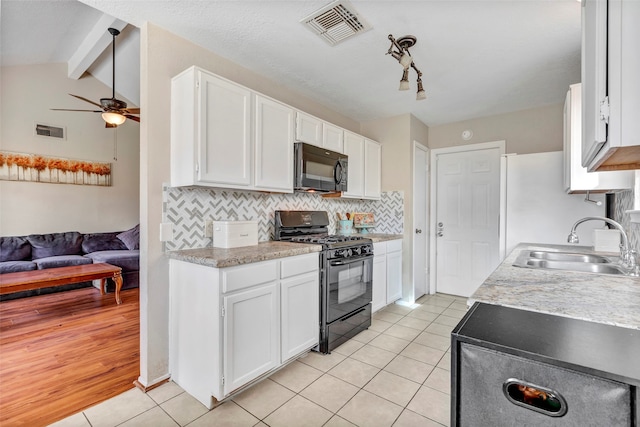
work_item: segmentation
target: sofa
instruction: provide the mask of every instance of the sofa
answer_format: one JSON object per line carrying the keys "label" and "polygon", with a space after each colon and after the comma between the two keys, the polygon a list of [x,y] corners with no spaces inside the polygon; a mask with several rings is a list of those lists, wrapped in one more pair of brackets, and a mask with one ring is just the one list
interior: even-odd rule
{"label": "sofa", "polygon": [[[139,225],[129,230],[118,232],[113,232],[82,234],[78,232],[66,232],[20,236],[0,237],[0,274],[16,272],[95,263],[108,263],[122,268],[123,290],[138,287],[139,281]],[[113,290],[113,283],[107,283],[107,290]]]}

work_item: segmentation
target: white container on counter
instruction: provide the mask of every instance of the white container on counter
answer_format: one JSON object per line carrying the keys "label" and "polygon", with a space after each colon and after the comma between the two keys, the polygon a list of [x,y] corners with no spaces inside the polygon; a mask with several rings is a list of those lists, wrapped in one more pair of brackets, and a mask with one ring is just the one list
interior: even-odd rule
{"label": "white container on counter", "polygon": [[258,225],[257,221],[213,221],[213,247],[222,248],[232,248],[256,245],[258,244]]}

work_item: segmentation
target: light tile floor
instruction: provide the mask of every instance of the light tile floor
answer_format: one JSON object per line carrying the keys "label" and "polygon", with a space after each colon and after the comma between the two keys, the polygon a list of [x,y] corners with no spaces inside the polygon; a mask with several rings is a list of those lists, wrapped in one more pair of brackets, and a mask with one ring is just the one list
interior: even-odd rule
{"label": "light tile floor", "polygon": [[450,332],[466,312],[466,299],[440,294],[420,298],[414,308],[392,304],[374,314],[371,327],[327,355],[311,352],[225,403],[212,410],[207,409],[172,381],[146,393],[135,388],[52,425],[58,427],[77,427],[148,426],[152,427],[177,426],[258,426],[289,427],[318,426],[333,427],[350,426],[373,427],[379,426],[414,427],[449,426],[450,388]]}

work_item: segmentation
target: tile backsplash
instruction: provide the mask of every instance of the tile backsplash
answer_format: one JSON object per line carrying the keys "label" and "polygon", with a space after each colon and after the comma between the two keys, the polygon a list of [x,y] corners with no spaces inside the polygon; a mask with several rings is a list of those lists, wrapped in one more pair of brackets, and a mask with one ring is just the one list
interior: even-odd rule
{"label": "tile backsplash", "polygon": [[163,188],[163,222],[173,223],[173,240],[164,244],[165,251],[207,247],[212,246],[212,239],[205,237],[204,228],[205,219],[222,220],[258,220],[258,241],[272,241],[275,229],[274,214],[275,210],[323,210],[328,212],[330,221],[329,232],[334,233],[336,229],[336,213],[357,212],[374,212],[376,226],[371,232],[382,233],[402,234],[404,215],[404,196],[402,191],[382,192],[381,200],[371,201],[337,198],[324,198],[317,194],[298,193],[288,194],[277,194],[198,187],[170,187],[166,184]]}
{"label": "tile backsplash", "polygon": [[630,222],[630,215],[625,211],[634,209],[634,190],[627,190],[615,193],[615,210],[613,219],[621,224],[627,233],[631,246],[640,252],[640,224]]}

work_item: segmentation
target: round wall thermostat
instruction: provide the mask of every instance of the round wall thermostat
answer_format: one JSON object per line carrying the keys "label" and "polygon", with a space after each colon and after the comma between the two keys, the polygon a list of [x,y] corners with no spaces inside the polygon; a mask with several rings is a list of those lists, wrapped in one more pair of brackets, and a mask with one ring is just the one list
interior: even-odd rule
{"label": "round wall thermostat", "polygon": [[466,140],[470,140],[472,138],[473,134],[474,133],[470,130],[464,130],[462,133],[462,139]]}

